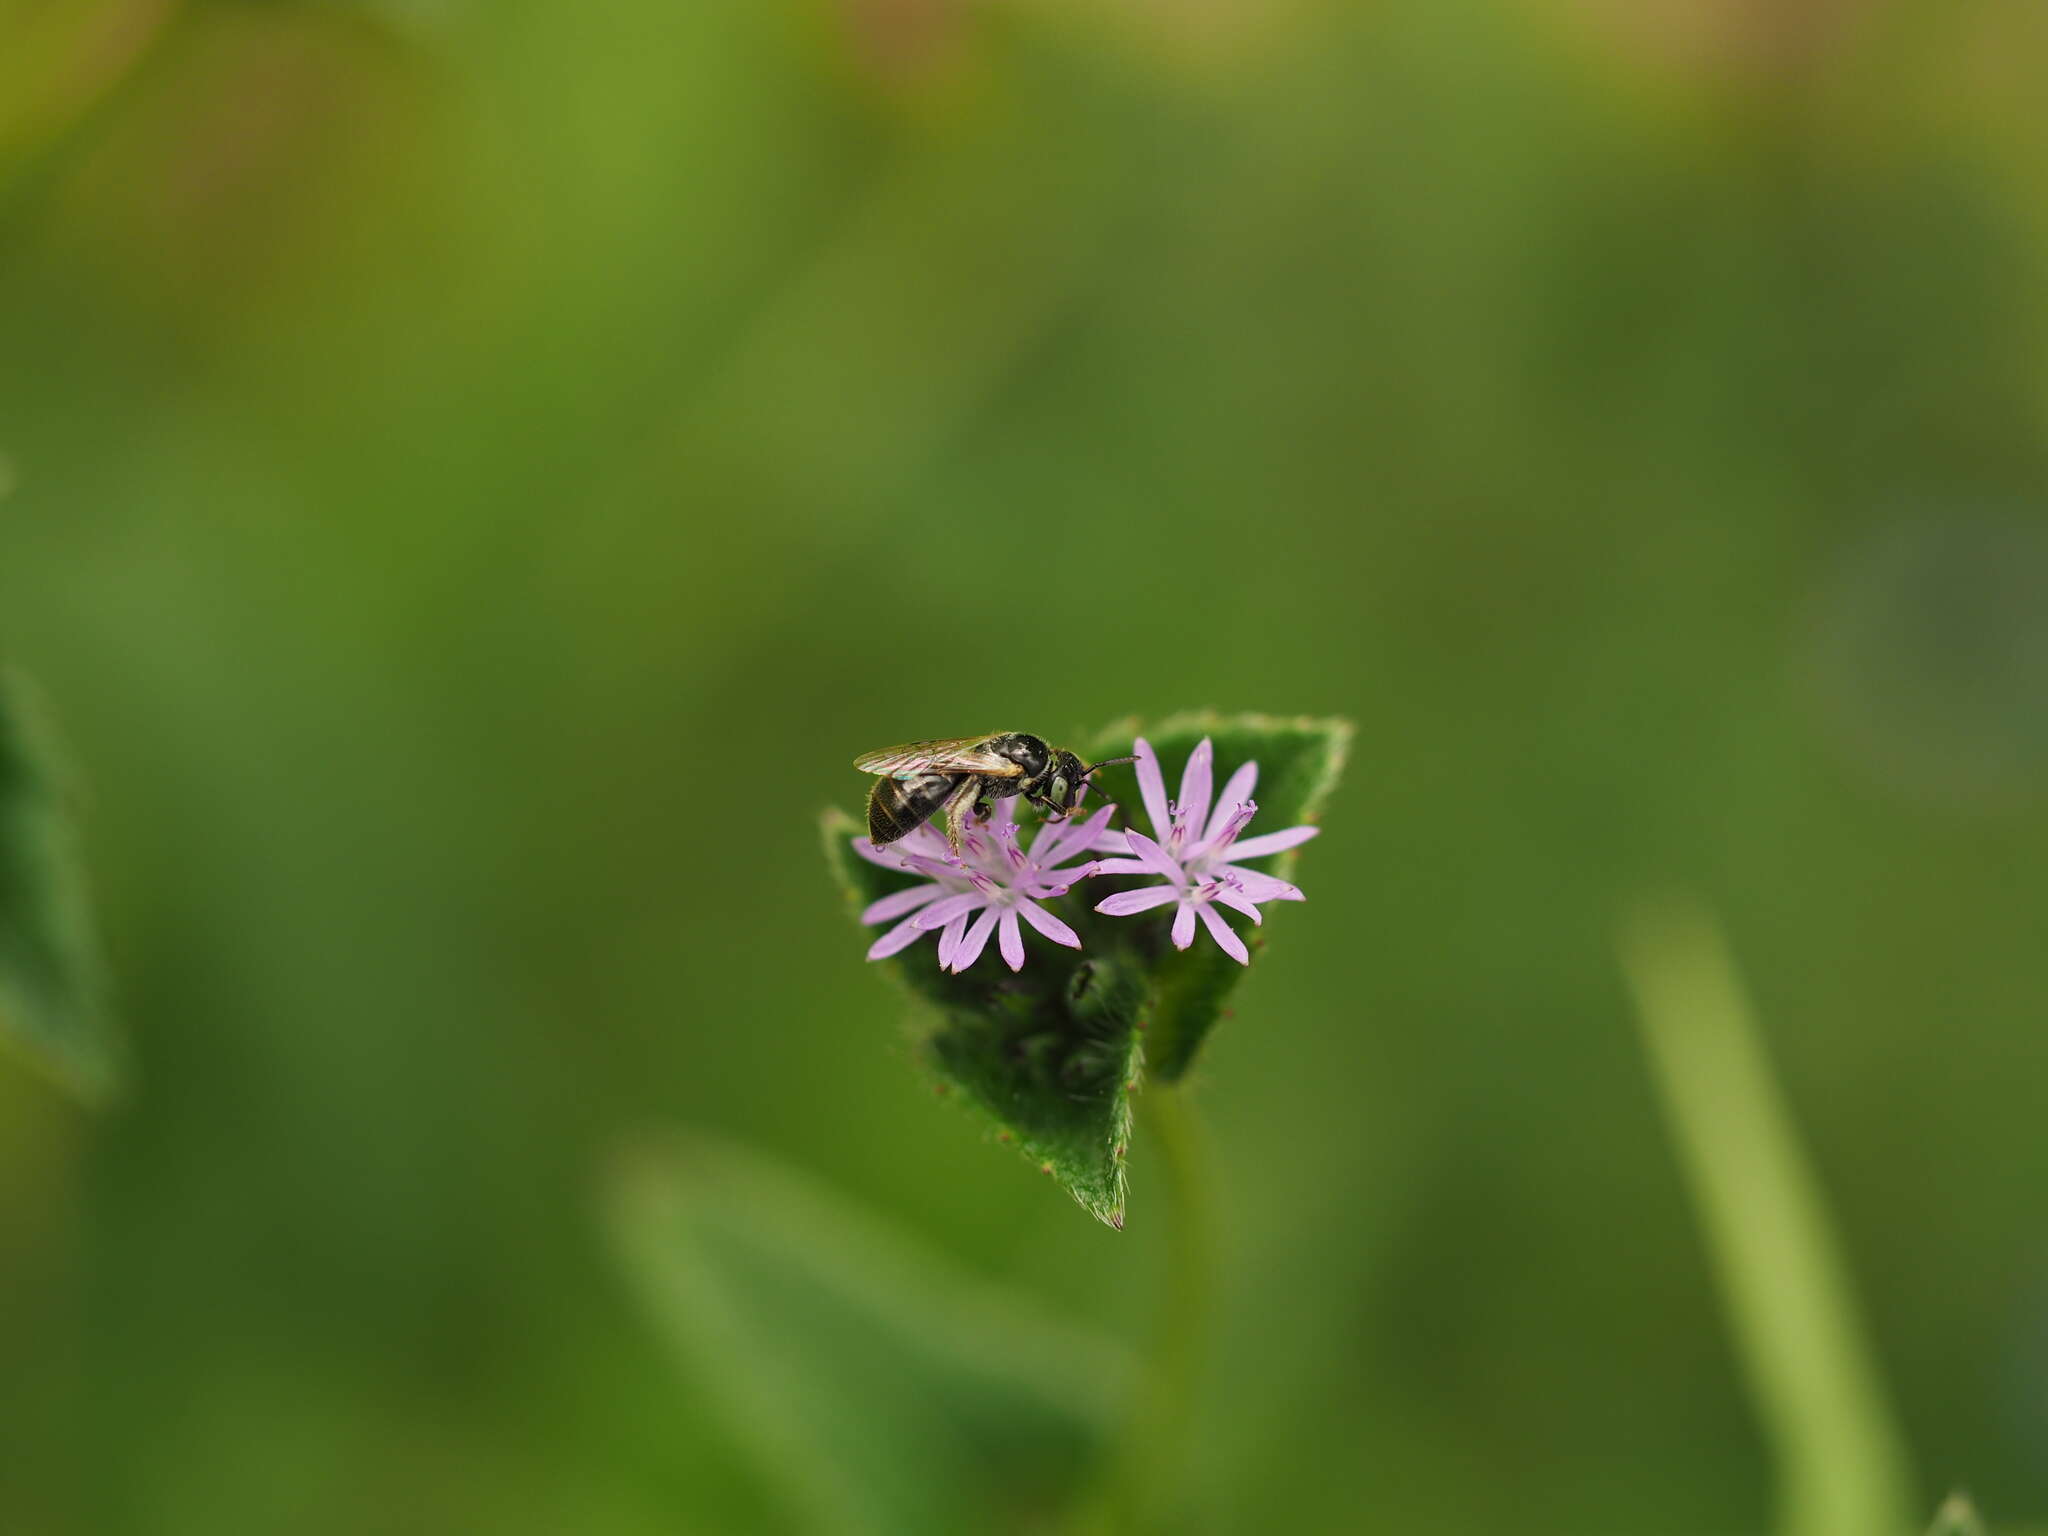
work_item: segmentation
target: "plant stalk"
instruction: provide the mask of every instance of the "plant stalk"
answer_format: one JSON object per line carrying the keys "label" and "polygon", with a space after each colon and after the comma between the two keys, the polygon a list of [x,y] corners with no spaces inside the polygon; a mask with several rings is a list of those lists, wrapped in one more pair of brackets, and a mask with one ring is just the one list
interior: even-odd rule
{"label": "plant stalk", "polygon": [[1103,1484],[1074,1529],[1089,1536],[1139,1536],[1165,1528],[1185,1480],[1187,1456],[1209,1352],[1215,1297],[1216,1237],[1209,1160],[1202,1128],[1184,1090],[1154,1082],[1137,1098],[1138,1120],[1146,1132],[1147,1149],[1163,1176],[1167,1230],[1167,1266],[1153,1335],[1120,1442],[1112,1448]]}

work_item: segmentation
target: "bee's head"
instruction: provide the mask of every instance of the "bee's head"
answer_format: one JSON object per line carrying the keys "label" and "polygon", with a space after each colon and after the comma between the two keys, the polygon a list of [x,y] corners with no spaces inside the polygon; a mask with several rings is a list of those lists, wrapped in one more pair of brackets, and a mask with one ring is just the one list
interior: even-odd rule
{"label": "bee's head", "polygon": [[1076,755],[1064,749],[1054,749],[1049,766],[1044,798],[1063,814],[1073,809],[1090,777],[1101,768],[1114,764],[1135,761],[1129,757],[1111,759],[1084,767]]}
{"label": "bee's head", "polygon": [[1076,755],[1066,749],[1054,749],[1048,768],[1048,775],[1043,793],[1047,802],[1063,813],[1071,810],[1078,799],[1086,779],[1086,771]]}

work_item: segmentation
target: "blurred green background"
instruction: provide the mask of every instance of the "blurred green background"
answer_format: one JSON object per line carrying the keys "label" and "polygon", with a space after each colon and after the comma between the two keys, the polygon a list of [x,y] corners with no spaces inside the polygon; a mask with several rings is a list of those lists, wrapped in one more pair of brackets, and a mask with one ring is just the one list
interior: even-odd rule
{"label": "blurred green background", "polygon": [[674,1127],[745,1143],[1081,1327],[1142,1345],[1168,1250],[1141,1143],[1128,1233],[1103,1229],[917,1079],[900,1016],[817,859],[816,809],[859,800],[852,755],[898,739],[1006,726],[1076,737],[1119,715],[1204,706],[1347,714],[1361,727],[1348,778],[1193,1089],[1216,1146],[1224,1255],[1219,1326],[1188,1469],[1186,1531],[1747,1532],[1767,1524],[1772,1477],[1615,963],[1616,918],[1643,890],[1690,888],[1720,913],[1836,1218],[1927,1504],[1964,1482],[1994,1516],[2048,1516],[2048,522],[2048,23],[2021,0],[1382,0],[0,1],[0,646],[49,697],[91,790],[86,837],[135,1062],[130,1093],[98,1113],[0,1058],[0,1530],[27,1533],[799,1531],[810,1528],[710,1380],[661,1345],[605,1241],[602,1189],[622,1141]]}

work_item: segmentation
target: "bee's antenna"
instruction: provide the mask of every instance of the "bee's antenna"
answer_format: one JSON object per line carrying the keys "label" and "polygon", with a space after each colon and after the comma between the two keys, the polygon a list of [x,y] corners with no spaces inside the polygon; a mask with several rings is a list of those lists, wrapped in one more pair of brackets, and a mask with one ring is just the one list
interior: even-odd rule
{"label": "bee's antenna", "polygon": [[1080,780],[1085,781],[1103,767],[1138,761],[1135,756],[1127,756],[1108,759],[1094,764],[1085,769]]}

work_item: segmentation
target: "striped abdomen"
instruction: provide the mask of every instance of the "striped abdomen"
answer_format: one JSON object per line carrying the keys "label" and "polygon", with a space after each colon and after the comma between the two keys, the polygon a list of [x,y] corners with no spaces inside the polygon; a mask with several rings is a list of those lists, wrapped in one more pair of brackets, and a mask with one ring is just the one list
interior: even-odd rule
{"label": "striped abdomen", "polygon": [[892,842],[906,835],[931,817],[941,808],[960,782],[960,775],[944,773],[924,773],[907,779],[879,778],[871,791],[868,810],[870,837],[878,845]]}

